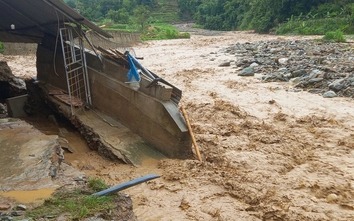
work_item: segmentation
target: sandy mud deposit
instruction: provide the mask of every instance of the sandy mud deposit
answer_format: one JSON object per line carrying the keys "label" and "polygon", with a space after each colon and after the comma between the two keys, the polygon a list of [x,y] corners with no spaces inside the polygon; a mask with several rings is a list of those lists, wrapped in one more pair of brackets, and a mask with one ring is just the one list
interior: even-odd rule
{"label": "sandy mud deposit", "polygon": [[[192,35],[191,39],[146,42],[135,47],[136,56],[144,56],[143,65],[183,90],[183,97],[180,104],[187,110],[203,159],[203,163],[196,160],[177,160],[169,159],[147,162],[141,167],[134,167],[115,162],[106,161],[91,151],[76,153],[78,157],[68,154],[66,160],[89,175],[103,178],[108,184],[115,185],[151,173],[157,173],[163,177],[123,191],[131,196],[134,204],[134,211],[139,220],[354,220],[354,104],[352,98],[344,97],[328,98],[299,89],[286,82],[273,82],[267,83],[260,80],[265,73],[256,72],[254,77],[242,77],[237,75],[241,70],[235,65],[241,58],[224,53],[225,49],[238,43],[274,40],[285,41],[293,41],[295,37],[283,37],[260,35],[242,32],[226,32],[210,36]],[[222,62],[230,62],[231,66],[219,67]],[[312,44],[311,37],[307,39],[296,37]],[[347,47],[354,47],[350,42]]]}

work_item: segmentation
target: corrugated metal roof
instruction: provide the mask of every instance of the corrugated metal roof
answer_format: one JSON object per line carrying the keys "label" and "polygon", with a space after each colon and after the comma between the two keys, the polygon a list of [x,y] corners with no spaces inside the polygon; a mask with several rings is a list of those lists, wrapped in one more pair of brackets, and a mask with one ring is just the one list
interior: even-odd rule
{"label": "corrugated metal roof", "polygon": [[[106,37],[113,37],[85,18],[60,0],[0,0],[0,41],[7,42],[34,42],[39,43],[44,34],[57,35],[58,23],[63,25],[68,22],[80,24],[88,28],[93,30]],[[15,29],[11,29],[11,25],[15,25]]]}

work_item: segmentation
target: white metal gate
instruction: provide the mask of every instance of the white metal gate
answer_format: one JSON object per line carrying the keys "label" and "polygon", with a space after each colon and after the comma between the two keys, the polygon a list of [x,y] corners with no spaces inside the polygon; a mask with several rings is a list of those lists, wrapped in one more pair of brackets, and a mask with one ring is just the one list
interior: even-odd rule
{"label": "white metal gate", "polygon": [[78,44],[75,44],[73,33],[74,28],[71,27],[67,28],[61,28],[60,33],[62,49],[67,81],[68,93],[70,101],[71,112],[73,116],[76,109],[86,104],[92,104],[91,100],[88,76],[85,53],[84,52],[84,47],[82,39],[81,30],[78,33]]}

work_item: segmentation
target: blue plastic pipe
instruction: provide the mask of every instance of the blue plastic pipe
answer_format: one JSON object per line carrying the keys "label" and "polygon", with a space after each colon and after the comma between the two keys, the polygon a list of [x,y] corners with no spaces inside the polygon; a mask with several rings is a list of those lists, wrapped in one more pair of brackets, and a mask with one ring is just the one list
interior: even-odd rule
{"label": "blue plastic pipe", "polygon": [[91,195],[98,196],[102,196],[119,191],[126,189],[144,182],[154,179],[158,178],[161,176],[154,174],[150,174],[130,181],[125,183],[123,183],[113,187],[107,189],[93,194]]}

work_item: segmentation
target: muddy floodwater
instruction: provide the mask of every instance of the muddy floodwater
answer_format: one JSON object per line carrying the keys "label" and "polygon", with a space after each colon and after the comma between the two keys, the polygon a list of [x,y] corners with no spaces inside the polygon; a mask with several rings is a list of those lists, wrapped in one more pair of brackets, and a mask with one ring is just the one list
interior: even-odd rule
{"label": "muddy floodwater", "polygon": [[[310,42],[312,37],[283,37],[255,34],[248,32],[226,32],[211,36],[192,35],[191,39],[185,39],[144,42],[134,48],[137,56],[144,57],[143,65],[181,89],[184,93],[180,105],[185,108],[191,122],[202,157],[202,163],[195,159],[185,160],[168,159],[147,161],[141,166],[135,167],[118,162],[108,161],[87,148],[78,133],[69,128],[66,138],[74,149],[74,153],[66,153],[65,162],[93,177],[100,177],[110,185],[114,185],[152,173],[161,175],[161,178],[147,182],[123,191],[131,196],[134,204],[134,211],[139,220],[322,220],[354,220],[354,103],[352,98],[327,98],[300,90],[293,90],[290,83],[263,83],[256,77],[241,77],[237,75],[239,70],[232,66],[219,68],[219,64],[232,58],[224,53],[220,53],[221,49],[238,43],[273,40],[290,41],[298,38]],[[12,66],[20,65],[13,61]],[[234,61],[240,58],[232,57]]]}

